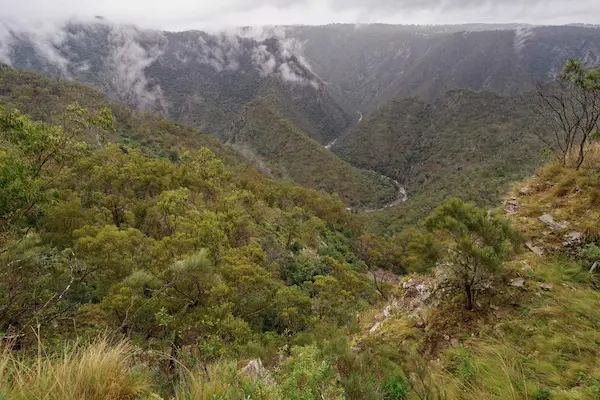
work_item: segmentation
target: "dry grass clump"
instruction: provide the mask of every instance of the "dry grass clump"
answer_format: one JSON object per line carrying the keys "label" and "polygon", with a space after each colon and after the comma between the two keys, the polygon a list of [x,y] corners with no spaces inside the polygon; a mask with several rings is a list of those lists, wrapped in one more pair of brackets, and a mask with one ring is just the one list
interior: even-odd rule
{"label": "dry grass clump", "polygon": [[30,360],[22,360],[16,357],[7,346],[0,350],[0,399],[15,400],[44,399],[49,400],[80,399],[109,400],[122,400],[147,398],[151,392],[151,386],[148,377],[144,371],[139,371],[130,364],[133,348],[126,341],[112,345],[105,339],[101,339],[86,347],[75,346],[69,349],[65,349],[62,355],[54,357],[45,355],[40,345],[37,357]]}

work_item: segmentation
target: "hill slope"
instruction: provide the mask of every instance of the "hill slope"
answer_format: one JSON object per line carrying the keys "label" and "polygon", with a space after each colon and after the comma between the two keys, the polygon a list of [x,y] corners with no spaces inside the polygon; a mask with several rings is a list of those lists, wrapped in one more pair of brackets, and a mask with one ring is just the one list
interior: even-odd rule
{"label": "hill slope", "polygon": [[161,112],[166,116],[226,140],[232,121],[236,120],[246,104],[258,96],[266,85],[271,91],[276,87],[281,97],[298,112],[296,122],[306,134],[323,143],[327,143],[339,135],[349,124],[347,113],[337,105],[327,87],[313,71],[303,56],[300,45],[295,39],[286,37],[285,31],[276,28],[255,30],[242,29],[214,34],[197,31],[178,32],[174,33],[140,29],[133,26],[113,24],[104,20],[88,23],[68,22],[47,36],[36,33],[35,29],[7,24],[5,31],[10,33],[0,39],[6,54],[4,61],[15,67],[67,78],[75,78],[99,88],[111,98],[141,109]]}
{"label": "hill slope", "polygon": [[[20,71],[4,66],[0,66],[0,104],[7,109],[16,108],[32,116],[32,118],[50,123],[57,122],[69,104],[76,102],[91,111],[97,111],[105,107],[110,108],[116,120],[116,133],[110,139],[131,145],[140,146],[146,151],[159,156],[177,159],[184,151],[206,147],[210,149],[229,165],[242,167],[247,164],[243,157],[216,139],[191,128],[168,120],[160,116],[136,111],[125,105],[107,100],[106,96],[99,91],[81,83],[56,79],[30,72]],[[87,137],[87,142],[96,145],[96,137]]]}
{"label": "hill slope", "polygon": [[591,27],[565,26],[539,27],[512,25],[403,26],[385,25],[331,25],[319,27],[290,27],[290,35],[304,42],[304,51],[314,70],[337,93],[348,109],[369,113],[391,101],[408,96],[415,96],[430,101],[455,88],[496,91],[508,95],[529,89],[533,82],[552,80],[570,57],[582,58],[589,64],[600,64],[600,29]]}
{"label": "hill slope", "polygon": [[306,136],[278,111],[280,103],[274,97],[264,97],[249,104],[231,140],[234,147],[249,151],[274,167],[282,178],[286,178],[304,186],[338,193],[345,202],[355,207],[376,207],[392,201],[396,195],[396,188],[390,181],[373,172],[361,171],[349,165],[316,141]]}
{"label": "hill slope", "polygon": [[507,184],[532,173],[541,159],[542,142],[532,133],[536,125],[536,117],[527,104],[527,99],[523,97],[503,97],[492,93],[456,90],[431,103],[413,98],[391,103],[367,118],[334,145],[332,150],[346,161],[360,168],[372,169],[397,180],[406,187],[409,199],[405,206],[415,215],[421,217],[446,198],[454,196],[477,202],[482,205],[493,205],[505,190]]}

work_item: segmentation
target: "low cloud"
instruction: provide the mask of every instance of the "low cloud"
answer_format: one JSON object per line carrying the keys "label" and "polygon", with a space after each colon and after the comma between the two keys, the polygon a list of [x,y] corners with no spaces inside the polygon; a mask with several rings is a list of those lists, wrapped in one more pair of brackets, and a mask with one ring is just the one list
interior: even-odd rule
{"label": "low cloud", "polygon": [[144,27],[168,30],[198,29],[203,30],[237,26],[255,26],[297,24],[324,24],[337,22],[356,23],[373,23],[442,24],[488,22],[506,23],[511,22],[538,24],[560,24],[577,22],[588,23],[600,23],[600,3],[596,0],[377,0],[221,0],[217,2],[190,0],[171,0],[167,2],[160,0],[104,0],[92,2],[84,2],[77,0],[65,0],[58,2],[49,2],[45,0],[30,0],[26,2],[16,2],[12,0],[0,0],[3,16],[8,18],[34,20],[56,20],[70,17],[89,18],[100,15],[121,23],[133,23]]}

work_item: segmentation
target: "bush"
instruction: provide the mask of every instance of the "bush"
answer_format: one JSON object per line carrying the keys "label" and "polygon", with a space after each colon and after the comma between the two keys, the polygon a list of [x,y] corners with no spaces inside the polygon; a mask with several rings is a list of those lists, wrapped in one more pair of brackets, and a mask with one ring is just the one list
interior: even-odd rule
{"label": "bush", "polygon": [[383,382],[381,386],[384,400],[401,400],[406,398],[409,390],[409,386],[403,379],[398,376],[391,376]]}
{"label": "bush", "polygon": [[550,400],[551,398],[551,394],[549,390],[544,388],[539,388],[533,393],[532,398],[532,400]]}

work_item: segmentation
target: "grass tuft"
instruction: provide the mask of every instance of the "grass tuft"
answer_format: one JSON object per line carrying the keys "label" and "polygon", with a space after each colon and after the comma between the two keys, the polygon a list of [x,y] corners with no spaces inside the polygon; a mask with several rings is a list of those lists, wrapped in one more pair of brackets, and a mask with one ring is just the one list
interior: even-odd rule
{"label": "grass tuft", "polygon": [[118,400],[139,399],[151,395],[151,386],[145,372],[137,370],[130,365],[133,349],[126,341],[112,345],[105,339],[101,339],[86,347],[75,347],[65,350],[62,355],[54,357],[45,355],[40,345],[37,357],[29,361],[22,361],[13,354],[8,346],[3,347],[0,353],[0,399],[15,400],[44,399],[49,400],[80,399],[109,400]]}

